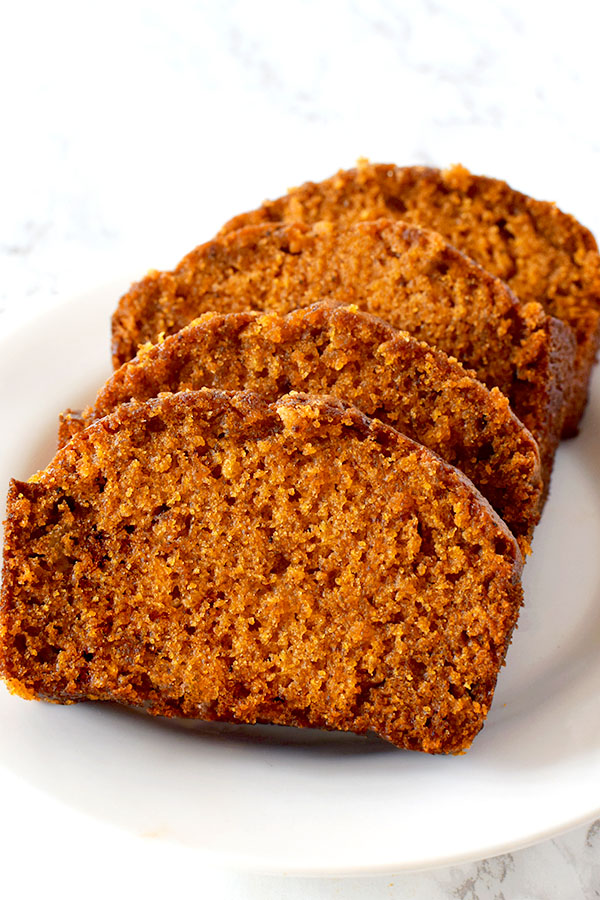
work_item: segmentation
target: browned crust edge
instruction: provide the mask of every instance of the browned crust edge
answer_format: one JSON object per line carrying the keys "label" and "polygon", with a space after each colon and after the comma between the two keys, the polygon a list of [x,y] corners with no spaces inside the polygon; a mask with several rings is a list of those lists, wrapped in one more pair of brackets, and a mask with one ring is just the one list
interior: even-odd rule
{"label": "browned crust edge", "polygon": [[[59,453],[51,465],[27,484],[12,481],[9,496],[2,594],[0,604],[0,673],[11,688],[26,697],[31,696],[31,689],[11,672],[6,653],[7,621],[11,605],[11,583],[15,572],[10,559],[13,544],[19,540],[20,517],[19,502],[34,503],[36,494],[60,483],[60,468],[71,464],[73,457],[84,454],[95,432],[101,430],[114,434],[131,421],[139,421],[141,416],[153,416],[170,407],[179,411],[198,410],[210,421],[217,421],[221,428],[224,415],[231,434],[259,436],[282,428],[309,437],[317,419],[318,425],[335,423],[353,431],[360,439],[375,441],[383,453],[404,448],[416,451],[427,465],[433,465],[442,484],[447,481],[450,487],[464,497],[469,507],[468,522],[476,522],[495,541],[502,539],[505,561],[512,573],[506,589],[512,612],[497,650],[497,672],[503,663],[522,600],[519,580],[522,567],[522,558],[516,542],[502,521],[464,476],[422,448],[375,420],[370,420],[357,410],[331,398],[290,395],[268,406],[249,392],[233,394],[206,390],[165,396],[142,404],[134,402],[118,408],[112,415],[97,422],[79,435]],[[460,745],[416,747],[410,749],[426,749],[430,752],[462,752],[470,743],[482,725],[492,700],[496,678],[488,685],[486,703],[481,705],[481,718],[473,732],[463,736]],[[62,702],[71,702],[83,699],[126,699],[112,696],[91,698],[71,693],[67,696],[50,696],[42,698]],[[163,705],[159,696],[148,710],[157,715],[177,715],[172,706]],[[311,723],[290,717],[284,711],[275,723],[305,725]],[[232,720],[207,708],[198,711],[201,718]],[[378,733],[401,746],[405,746],[397,734],[384,731]]]}

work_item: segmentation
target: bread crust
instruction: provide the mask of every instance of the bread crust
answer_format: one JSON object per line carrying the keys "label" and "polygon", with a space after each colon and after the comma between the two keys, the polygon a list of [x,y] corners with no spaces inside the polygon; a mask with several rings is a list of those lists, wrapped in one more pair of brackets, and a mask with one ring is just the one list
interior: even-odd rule
{"label": "bread crust", "polygon": [[573,386],[563,428],[565,437],[575,434],[586,404],[589,380],[600,343],[600,257],[594,235],[572,216],[563,212],[553,203],[537,200],[513,189],[503,180],[474,175],[458,164],[446,170],[419,166],[401,167],[390,164],[370,164],[365,162],[354,169],[343,171],[319,183],[308,182],[273,201],[267,201],[259,209],[235,217],[222,228],[222,235],[249,224],[299,221],[310,224],[322,220],[350,223],[356,221],[386,217],[432,228],[494,275],[505,281],[523,302],[535,301],[541,303],[548,314],[564,322],[576,337],[577,351]]}
{"label": "bread crust", "polygon": [[0,620],[0,674],[17,693],[62,703],[88,699],[117,701],[161,715],[374,732],[403,748],[459,753],[468,747],[485,720],[522,600],[519,547],[502,521],[463,475],[389,427],[336,400],[291,394],[270,405],[254,394],[203,390],[125,404],[72,439],[47,468],[27,483],[13,482],[9,493]]}
{"label": "bread crust", "polygon": [[539,303],[521,304],[507,286],[460,253],[434,232],[397,222],[380,220],[345,226],[332,223],[268,225],[251,225],[198,247],[184,258],[173,272],[153,272],[123,295],[113,317],[113,356],[115,368],[134,356],[140,344],[174,333],[205,311],[230,312],[254,309],[284,313],[326,298],[352,303],[456,357],[489,387],[496,386],[507,395],[516,414],[538,440],[545,483],[547,487],[573,381],[574,339],[567,326],[547,316]]}
{"label": "bread crust", "polygon": [[78,430],[132,399],[145,400],[162,393],[208,387],[229,390],[252,390],[272,402],[288,391],[330,394],[353,404],[369,416],[375,416],[438,454],[467,475],[506,522],[526,553],[541,512],[543,487],[538,446],[534,438],[510,410],[506,397],[496,388],[489,390],[456,360],[371,315],[333,301],[322,302],[284,315],[254,312],[209,313],[157,344],[146,344],[134,359],[120,367],[100,390],[93,405],[78,415],[69,411],[62,417],[60,440],[62,445]]}

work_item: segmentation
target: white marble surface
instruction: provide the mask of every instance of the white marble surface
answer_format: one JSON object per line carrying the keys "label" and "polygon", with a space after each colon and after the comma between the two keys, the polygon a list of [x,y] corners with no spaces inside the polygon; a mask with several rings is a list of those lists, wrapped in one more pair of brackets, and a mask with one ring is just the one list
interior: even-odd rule
{"label": "white marble surface", "polygon": [[[597,113],[598,59],[598,15],[589,2],[574,0],[554,13],[550,4],[456,0],[331,0],[165,2],[42,3],[4,4],[0,37],[0,82],[3,86],[0,152],[0,337],[79,288],[122,274],[133,279],[150,267],[167,267],[231,216],[304,180],[324,177],[364,156],[383,161],[445,165],[459,160],[474,170],[503,177],[530,194],[557,201],[600,234],[597,181],[600,158],[600,118]],[[198,870],[195,893],[216,898],[394,898],[480,900],[556,900],[600,897],[600,824],[600,820],[544,843],[494,859],[430,872],[361,879],[265,878],[206,868]],[[163,870],[149,878],[146,896],[163,895],[178,879]],[[105,896],[111,884],[111,868],[98,870],[87,888],[87,896]],[[3,880],[22,878],[21,858],[16,851],[3,862]],[[27,873],[29,887],[44,885],[52,862]],[[60,877],[63,898],[77,895],[65,868]]]}

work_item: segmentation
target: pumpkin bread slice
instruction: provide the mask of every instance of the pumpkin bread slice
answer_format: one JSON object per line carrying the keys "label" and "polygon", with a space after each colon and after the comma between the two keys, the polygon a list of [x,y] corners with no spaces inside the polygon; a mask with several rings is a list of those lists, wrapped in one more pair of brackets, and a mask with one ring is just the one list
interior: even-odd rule
{"label": "pumpkin bread slice", "polygon": [[338,401],[294,394],[269,405],[255,394],[209,391],[180,393],[124,405],[74,437],[49,466],[26,483],[12,482],[8,501],[0,623],[0,672],[12,690],[24,696],[66,703],[81,700],[110,700],[142,708],[153,714],[251,723],[262,722],[379,734],[398,746],[435,753],[465,751],[484,722],[522,601],[520,551],[510,531],[466,478],[423,447]]}
{"label": "pumpkin bread slice", "polygon": [[208,313],[158,344],[146,344],[136,357],[116,371],[99,392],[94,404],[78,416],[69,412],[62,419],[60,441],[63,445],[74,433],[131,399],[146,400],[159,394],[208,387],[230,390],[251,390],[271,401],[290,391],[330,394],[348,402],[422,444],[465,473],[506,522],[525,552],[541,513],[542,483],[538,446],[534,438],[511,411],[507,399],[496,387],[490,391],[457,361],[366,313],[327,300],[287,314],[248,312],[226,314]]}
{"label": "pumpkin bread slice", "polygon": [[571,388],[574,340],[567,326],[546,314],[539,303],[521,304],[506,286],[456,250],[436,233],[387,220],[342,226],[329,223],[249,226],[196,248],[171,272],[153,272],[123,295],[113,316],[113,359],[115,368],[134,356],[142,343],[157,341],[162,334],[172,334],[206,311],[227,312],[255,309],[284,313],[326,299],[350,302],[456,357],[489,387],[497,386],[509,399],[514,411],[538,441],[546,486],[549,481],[554,453],[562,431],[566,393]]}
{"label": "pumpkin bread slice", "polygon": [[536,200],[517,191],[501,180],[473,175],[460,165],[444,171],[432,168],[363,163],[355,169],[343,171],[320,183],[309,182],[290,191],[287,196],[265,203],[255,211],[237,216],[224,226],[223,233],[255,223],[301,221],[309,224],[322,220],[346,223],[382,217],[402,220],[438,231],[452,244],[496,276],[504,280],[523,302],[536,301],[543,305],[547,313],[564,321],[576,335],[577,351],[574,388],[564,426],[564,436],[575,434],[586,404],[589,379],[600,341],[600,257],[594,236],[572,216],[564,213],[552,203]]}

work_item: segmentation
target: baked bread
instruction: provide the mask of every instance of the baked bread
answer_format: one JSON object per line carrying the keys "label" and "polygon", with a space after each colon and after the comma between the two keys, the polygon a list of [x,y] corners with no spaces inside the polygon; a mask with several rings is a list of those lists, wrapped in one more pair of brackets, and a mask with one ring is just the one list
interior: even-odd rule
{"label": "baked bread", "polygon": [[576,334],[577,348],[575,388],[564,427],[566,436],[575,433],[586,403],[589,378],[600,340],[600,258],[594,236],[573,217],[560,211],[554,204],[536,200],[514,190],[501,180],[473,175],[460,165],[444,171],[421,167],[363,164],[353,170],[338,172],[335,176],[317,184],[309,182],[274,201],[269,201],[257,210],[234,218],[224,227],[223,233],[255,223],[301,221],[309,224],[322,220],[345,223],[382,217],[402,220],[434,229],[460,250],[507,283],[523,302],[536,301],[543,305],[547,313],[564,321]]}
{"label": "baked bread", "polygon": [[458,753],[467,748],[485,720],[521,602],[519,549],[508,529],[466,478],[423,447],[338,401],[291,395],[270,406],[252,393],[229,394],[212,390],[174,394],[122,406],[73,438],[48,467],[26,483],[12,482],[8,500],[0,623],[0,672],[12,690],[24,696],[55,701],[112,700],[162,715],[245,722],[264,722],[364,732],[371,730],[403,748]]}
{"label": "baked bread", "polygon": [[211,387],[228,390],[251,390],[271,401],[290,391],[332,395],[344,399],[368,415],[375,416],[440,455],[443,459],[462,470],[503,518],[525,551],[541,512],[542,483],[538,448],[534,438],[510,410],[507,398],[495,387],[490,391],[471,376],[457,361],[368,314],[328,300],[283,316],[276,313],[243,312],[227,314],[209,313],[158,344],[144,345],[134,359],[117,370],[99,392],[94,404],[77,417],[70,413],[62,418],[60,441],[62,445],[78,430],[132,399],[145,400],[162,393]]}
{"label": "baked bread", "polygon": [[438,234],[414,227],[382,220],[344,227],[329,223],[250,226],[203,245],[188,254],[173,272],[152,272],[123,296],[113,316],[113,356],[115,368],[135,355],[140,344],[174,333],[205,311],[230,312],[251,308],[285,313],[326,298],[351,302],[459,359],[489,387],[498,386],[508,397],[514,411],[538,441],[546,485],[549,480],[553,457],[562,430],[565,402],[564,393],[571,386],[574,342],[568,327],[546,315],[540,303],[521,304],[505,285],[446,243]]}

